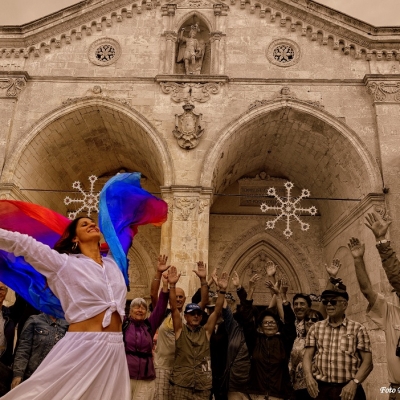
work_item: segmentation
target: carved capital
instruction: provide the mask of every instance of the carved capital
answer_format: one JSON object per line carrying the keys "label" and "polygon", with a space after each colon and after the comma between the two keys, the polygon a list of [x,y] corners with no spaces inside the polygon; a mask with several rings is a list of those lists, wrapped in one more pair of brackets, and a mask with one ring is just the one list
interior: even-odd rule
{"label": "carved capital", "polygon": [[160,82],[161,90],[166,94],[171,94],[171,99],[176,103],[192,101],[190,102],[198,102],[203,103],[209,100],[211,94],[218,94],[223,83],[219,82],[219,83],[214,82],[204,83],[186,83],[164,82]]}
{"label": "carved capital", "polygon": [[0,89],[3,89],[3,92],[0,91],[0,96],[3,96],[13,98],[18,98],[18,97],[20,93],[26,85],[26,81],[25,77],[0,77]]}
{"label": "carved capital", "polygon": [[375,102],[400,102],[400,81],[374,81],[367,84],[367,88],[368,92],[372,95]]}
{"label": "carved capital", "polygon": [[224,36],[222,32],[218,31],[214,32],[211,32],[210,35],[210,42],[219,41],[221,40],[223,36]]}
{"label": "carved capital", "polygon": [[174,202],[175,207],[174,208],[179,211],[179,215],[182,220],[187,221],[192,211],[196,206],[198,202],[198,198],[184,197],[175,197]]}
{"label": "carved capital", "polygon": [[176,42],[177,40],[177,33],[173,31],[165,31],[164,34],[165,39],[169,41]]}
{"label": "carved capital", "polygon": [[166,4],[161,7],[162,16],[174,16],[175,14],[176,8],[177,8],[176,4]]}

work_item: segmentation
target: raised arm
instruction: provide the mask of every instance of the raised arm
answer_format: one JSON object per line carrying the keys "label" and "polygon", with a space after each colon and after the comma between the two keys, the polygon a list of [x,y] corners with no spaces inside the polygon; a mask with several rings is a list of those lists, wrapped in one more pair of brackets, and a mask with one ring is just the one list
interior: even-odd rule
{"label": "raised arm", "polygon": [[209,340],[213,332],[217,322],[218,318],[221,313],[225,298],[226,290],[228,286],[228,276],[225,271],[218,279],[218,287],[219,289],[218,296],[213,313],[209,317],[207,322],[204,326],[207,334]]}
{"label": "raised arm", "polygon": [[206,268],[206,264],[203,263],[203,261],[199,261],[197,264],[198,267],[197,270],[193,270],[200,280],[201,290],[201,298],[200,307],[201,307],[203,311],[208,302],[208,300],[209,294],[208,296],[209,289],[206,278],[207,274]]}
{"label": "raised arm", "polygon": [[364,260],[365,245],[360,242],[359,239],[353,237],[350,240],[348,246],[350,250],[354,260],[356,275],[360,289],[364,296],[368,301],[370,306],[373,306],[375,304],[378,294],[373,289],[371,284],[370,279],[367,273],[365,265]]}
{"label": "raised arm", "polygon": [[180,336],[182,329],[182,321],[179,310],[177,309],[176,292],[176,284],[178,281],[180,276],[177,272],[176,267],[172,266],[168,272],[169,294],[169,299],[171,310],[171,315],[175,334],[175,338],[178,339]]}
{"label": "raised arm", "polygon": [[158,293],[162,276],[162,274],[170,267],[167,264],[168,257],[165,255],[159,255],[158,259],[157,260],[157,265],[154,277],[151,285],[150,294],[153,309],[155,308],[158,300]]}
{"label": "raised arm", "polygon": [[366,221],[365,225],[372,231],[375,237],[379,254],[381,258],[382,264],[388,279],[393,288],[400,294],[400,263],[395,253],[391,247],[389,242],[386,238],[387,231],[392,221],[386,221],[379,217],[374,213],[370,213],[365,217]]}
{"label": "raised arm", "polygon": [[52,274],[55,273],[65,265],[68,259],[68,255],[59,253],[48,246],[27,235],[16,232],[11,232],[0,228],[0,249],[4,250],[17,256],[23,256],[26,262],[28,263],[38,271],[47,277]]}
{"label": "raised arm", "polygon": [[256,274],[250,278],[249,283],[249,291],[247,295],[247,300],[252,300],[255,288],[256,283],[261,279],[261,276],[260,276]]}
{"label": "raised arm", "polygon": [[[151,326],[152,332],[156,332],[162,322],[164,318],[167,307],[169,295],[168,288],[168,280],[167,278],[168,274],[166,271],[161,277],[163,285],[159,298],[154,308],[154,309],[149,318],[149,321]],[[164,276],[165,273],[165,278]]]}

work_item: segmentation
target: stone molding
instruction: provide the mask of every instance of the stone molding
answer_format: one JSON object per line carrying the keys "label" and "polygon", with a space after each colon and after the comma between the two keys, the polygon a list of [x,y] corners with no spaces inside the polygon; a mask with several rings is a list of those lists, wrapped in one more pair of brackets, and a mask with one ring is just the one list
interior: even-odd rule
{"label": "stone molding", "polygon": [[30,202],[29,201],[28,197],[24,195],[24,194],[18,186],[13,183],[6,183],[6,182],[0,184],[0,199],[3,200],[17,200],[21,201]]}
{"label": "stone molding", "polygon": [[167,94],[171,94],[171,100],[177,103],[184,102],[197,102],[202,103],[207,102],[210,98],[212,94],[218,94],[223,84],[222,82],[194,83],[186,82],[188,83],[164,82],[160,82],[160,86],[163,93]]}
{"label": "stone molding", "polygon": [[[291,238],[287,238],[280,232],[276,230],[265,231],[265,224],[263,223],[249,229],[228,245],[218,261],[218,269],[223,270],[234,253],[240,246],[244,245],[256,235],[262,233],[267,236],[273,237],[275,239],[281,244],[282,248],[277,250],[283,252],[283,248],[290,252],[296,259],[303,269],[303,270],[307,272],[307,278],[309,282],[310,290],[315,293],[319,293],[319,287],[318,280],[315,275],[310,262],[300,246]],[[249,216],[227,215],[212,215],[212,218],[216,218],[238,220],[259,220],[261,216]]]}
{"label": "stone molding", "polygon": [[281,89],[280,92],[270,99],[268,100],[257,100],[249,105],[248,111],[250,111],[263,106],[267,104],[272,103],[279,101],[295,100],[299,102],[305,103],[321,110],[324,110],[324,105],[318,101],[314,101],[299,99],[297,97],[294,93],[292,93],[290,88],[286,86]]}
{"label": "stone molding", "polygon": [[15,75],[13,76],[0,76],[0,97],[13,98],[17,98],[26,85],[26,81],[27,79],[25,75]]}
{"label": "stone molding", "polygon": [[[67,98],[66,100],[62,101],[62,106],[67,106],[79,103],[85,101],[95,99],[103,99],[109,102],[111,102],[122,105],[128,108],[133,111],[136,111],[127,99],[119,98],[112,97],[104,95],[100,95],[102,96],[88,96],[72,98]],[[94,92],[100,91],[99,93],[101,93],[101,88],[100,86],[95,86],[93,89]]]}
{"label": "stone molding", "polygon": [[[271,22],[275,21],[277,14],[281,19],[280,27],[288,29],[293,32],[298,30],[301,36],[307,36],[313,41],[319,41],[321,45],[328,45],[331,38],[333,50],[342,50],[344,55],[352,54],[355,59],[400,60],[400,46],[397,38],[388,37],[400,35],[400,27],[390,27],[378,28],[309,0],[292,1],[288,0],[264,0],[260,3],[256,0],[249,0],[250,7],[246,7],[244,0],[240,0],[240,8],[253,14],[258,9],[260,18],[265,18],[267,11],[271,16]],[[144,1],[120,0],[109,1],[103,0],[101,4],[81,3],[28,24],[10,27],[0,27],[0,57],[29,57],[31,52],[36,58],[45,53],[61,47],[65,44],[70,44],[72,40],[81,40],[84,36],[90,36],[93,30],[101,31],[105,28],[113,25],[115,19],[117,23],[127,18],[132,18],[135,8],[137,14],[142,13],[142,9],[151,10],[155,7],[160,6],[160,1],[153,2],[149,0]],[[194,3],[190,8],[195,9],[201,8],[193,5],[207,0],[184,0]],[[218,9],[226,7],[223,3],[215,3]],[[231,4],[235,6],[236,0],[231,0]]]}
{"label": "stone molding", "polygon": [[369,209],[373,206],[375,207],[375,211],[380,213],[382,217],[385,213],[385,211],[382,215],[382,209],[386,210],[385,205],[385,195],[382,193],[371,193],[360,199],[360,203],[351,209],[349,213],[341,218],[338,222],[327,229],[323,235],[322,242],[325,247],[333,240],[337,237],[350,226],[362,217],[368,209]]}

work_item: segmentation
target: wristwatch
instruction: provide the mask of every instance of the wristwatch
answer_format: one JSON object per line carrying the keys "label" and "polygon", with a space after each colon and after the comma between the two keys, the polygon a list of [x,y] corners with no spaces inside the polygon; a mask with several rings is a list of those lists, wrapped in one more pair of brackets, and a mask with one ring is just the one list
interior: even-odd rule
{"label": "wristwatch", "polygon": [[384,239],[380,240],[379,239],[376,243],[377,245],[386,243],[390,240]]}
{"label": "wristwatch", "polygon": [[358,379],[354,378],[353,380],[358,386],[360,383],[360,381]]}

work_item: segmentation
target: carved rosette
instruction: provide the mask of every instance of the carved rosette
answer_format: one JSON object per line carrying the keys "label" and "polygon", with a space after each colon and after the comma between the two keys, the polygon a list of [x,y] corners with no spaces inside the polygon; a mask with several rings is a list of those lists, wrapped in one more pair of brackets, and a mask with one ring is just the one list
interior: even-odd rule
{"label": "carved rosette", "polygon": [[171,94],[171,99],[175,102],[179,103],[184,101],[185,102],[191,101],[192,102],[198,102],[202,103],[207,102],[210,98],[212,94],[216,94],[220,93],[220,89],[224,83],[221,82],[217,83],[211,82],[203,84],[201,83],[185,83],[165,82],[161,82],[160,85],[163,93],[167,94]]}
{"label": "carved rosette", "polygon": [[96,65],[101,66],[107,66],[116,62],[119,58],[121,54],[121,47],[119,43],[115,40],[110,38],[102,38],[93,42],[90,47],[88,53],[88,57],[91,62]]}
{"label": "carved rosette", "polygon": [[300,59],[301,54],[299,46],[294,41],[287,39],[279,39],[270,43],[266,51],[267,59],[273,64],[280,67],[287,67],[295,65]]}
{"label": "carved rosette", "polygon": [[175,198],[175,209],[179,210],[179,215],[182,220],[186,221],[188,220],[192,210],[196,207],[198,201],[199,200],[188,197],[177,197],[179,198]]}
{"label": "carved rosette", "polygon": [[386,82],[372,82],[368,83],[367,88],[370,94],[372,94],[374,101],[381,102],[400,102],[400,82],[390,82],[384,81]]}
{"label": "carved rosette", "polygon": [[26,85],[26,83],[24,78],[0,78],[0,89],[5,89],[5,96],[8,97],[18,98],[19,95],[22,90]]}
{"label": "carved rosette", "polygon": [[199,138],[204,134],[204,130],[201,126],[201,122],[202,114],[196,114],[192,111],[195,107],[194,105],[187,103],[183,105],[184,113],[179,115],[177,113],[175,116],[175,128],[173,132],[174,135],[177,140],[179,146],[185,150],[189,150],[195,148],[199,142]]}

